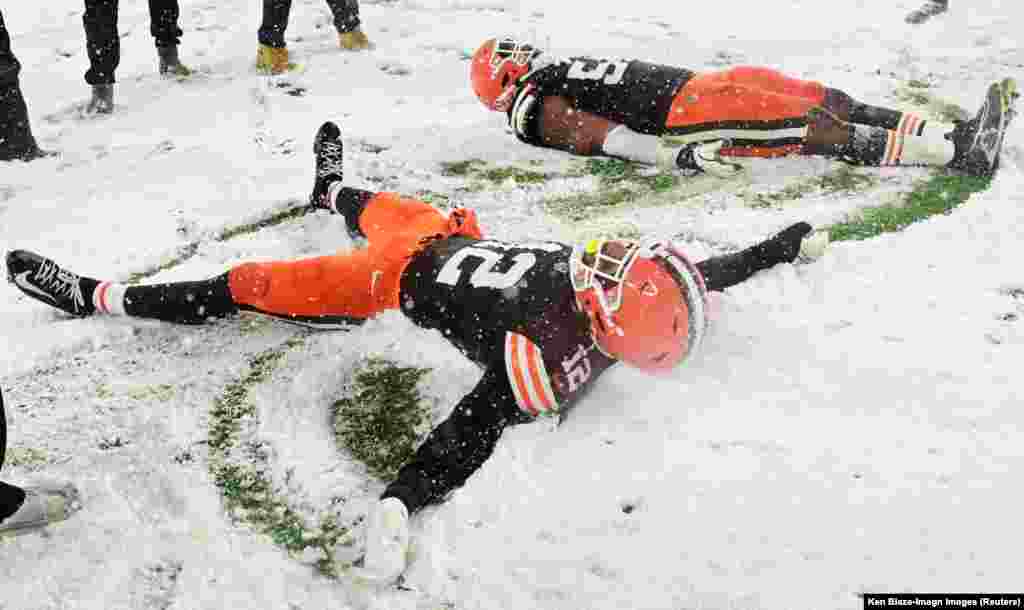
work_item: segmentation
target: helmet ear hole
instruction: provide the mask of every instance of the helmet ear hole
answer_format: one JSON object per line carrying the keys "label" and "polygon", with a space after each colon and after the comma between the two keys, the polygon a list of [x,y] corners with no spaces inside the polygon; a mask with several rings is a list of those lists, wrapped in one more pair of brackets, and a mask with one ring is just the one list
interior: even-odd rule
{"label": "helmet ear hole", "polygon": [[510,78],[510,75],[507,73],[505,73],[502,78],[501,85],[502,89],[503,89],[508,86]]}

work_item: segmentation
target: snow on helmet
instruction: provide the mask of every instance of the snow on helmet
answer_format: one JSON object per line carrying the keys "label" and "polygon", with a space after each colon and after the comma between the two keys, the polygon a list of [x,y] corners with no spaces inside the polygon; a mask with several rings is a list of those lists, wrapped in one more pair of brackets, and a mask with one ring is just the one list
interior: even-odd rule
{"label": "snow on helmet", "polygon": [[683,254],[666,241],[653,241],[642,244],[631,240],[592,240],[575,248],[570,260],[570,273],[578,305],[590,318],[592,331],[600,348],[608,354],[642,370],[653,372],[667,371],[679,365],[699,347],[706,330],[707,292],[698,268]]}
{"label": "snow on helmet", "polygon": [[483,42],[473,55],[470,71],[471,84],[474,92],[483,104],[491,110],[506,111],[512,103],[517,81],[530,71],[530,61],[540,53],[533,45],[508,37],[499,39],[491,38]]}

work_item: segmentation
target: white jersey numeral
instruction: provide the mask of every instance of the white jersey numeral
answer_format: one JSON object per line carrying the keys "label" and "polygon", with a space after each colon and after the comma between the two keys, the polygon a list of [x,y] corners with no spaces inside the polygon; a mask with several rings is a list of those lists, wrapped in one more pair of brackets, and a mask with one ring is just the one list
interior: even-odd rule
{"label": "white jersey numeral", "polygon": [[497,289],[505,289],[514,286],[536,262],[536,256],[528,252],[520,253],[511,257],[512,266],[505,271],[493,271],[493,269],[506,255],[489,250],[473,247],[467,247],[458,251],[445,263],[437,277],[437,282],[453,286],[457,284],[462,274],[461,263],[468,258],[476,258],[482,261],[474,270],[469,278],[469,285],[476,287],[487,287]]}
{"label": "white jersey numeral", "polygon": [[603,79],[604,84],[613,85],[620,83],[628,66],[628,62],[624,61],[601,61],[594,65],[590,62],[582,60],[576,60],[571,64],[566,76],[569,79],[592,80],[599,80]]}
{"label": "white jersey numeral", "polygon": [[575,354],[561,363],[566,373],[570,392],[574,392],[585,383],[590,377],[592,369],[589,360],[586,356],[586,349],[579,345]]}

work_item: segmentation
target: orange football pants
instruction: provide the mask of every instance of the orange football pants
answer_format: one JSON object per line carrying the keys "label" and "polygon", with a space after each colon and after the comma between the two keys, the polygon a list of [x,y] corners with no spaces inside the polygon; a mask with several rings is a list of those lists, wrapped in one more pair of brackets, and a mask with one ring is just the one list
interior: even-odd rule
{"label": "orange football pants", "polygon": [[366,248],[343,253],[300,260],[242,264],[229,270],[229,288],[236,304],[249,306],[257,310],[284,316],[339,316],[364,319],[386,310],[398,307],[401,275],[412,256],[431,241],[458,234],[482,239],[475,212],[459,208],[446,216],[427,203],[390,193],[378,193],[368,201],[358,220],[359,226],[369,243]]}
{"label": "orange football pants", "polygon": [[[774,69],[759,67],[742,66],[726,70],[697,74],[686,83],[673,100],[666,123],[668,129],[709,124],[708,130],[715,130],[714,123],[747,121],[751,130],[760,129],[756,123],[803,118],[812,107],[821,105],[824,100],[826,87],[820,83],[790,77]],[[731,147],[722,149],[722,155],[773,157],[801,151],[802,145],[796,144],[774,147]]]}

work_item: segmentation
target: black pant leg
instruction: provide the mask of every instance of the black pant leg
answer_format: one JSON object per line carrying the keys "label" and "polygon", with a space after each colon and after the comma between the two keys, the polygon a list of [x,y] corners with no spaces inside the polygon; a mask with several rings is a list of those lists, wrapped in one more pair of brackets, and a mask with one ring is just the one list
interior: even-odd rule
{"label": "black pant leg", "polygon": [[19,83],[20,65],[10,48],[10,38],[3,20],[2,13],[0,13],[0,162],[16,159],[28,159],[38,152],[37,144],[31,132],[27,107],[21,92]]}
{"label": "black pant leg", "polygon": [[7,86],[17,86],[20,69],[20,64],[12,52],[10,44],[10,38],[4,22],[2,12],[0,12],[0,90]]}
{"label": "black pant leg", "polygon": [[6,422],[3,401],[2,390],[0,390],[0,469],[2,469],[5,457],[6,443]]}
{"label": "black pant leg", "polygon": [[327,0],[327,3],[333,15],[334,24],[338,32],[346,32],[355,30],[359,28],[361,24],[359,16],[359,9],[358,0]]}
{"label": "black pant leg", "polygon": [[151,24],[150,30],[157,47],[166,47],[177,46],[183,33],[179,26],[180,10],[178,0],[149,0],[149,9]]}
{"label": "black pant leg", "polygon": [[223,317],[238,312],[238,307],[233,298],[229,284],[229,274],[227,273],[201,281],[189,281],[160,284],[131,286],[126,289],[124,303],[125,311],[129,316],[157,319],[176,323],[193,324],[204,323],[207,319]]}
{"label": "black pant leg", "polygon": [[115,73],[120,57],[120,48],[117,21],[118,15],[118,0],[85,0],[85,11],[83,15],[83,21],[86,37],[86,44],[90,67],[84,78],[89,85],[111,84],[115,82]]}
{"label": "black pant leg", "polygon": [[276,48],[282,48],[286,46],[284,36],[288,23],[291,4],[291,0],[264,0],[262,22],[258,32],[258,40],[260,44]]}

